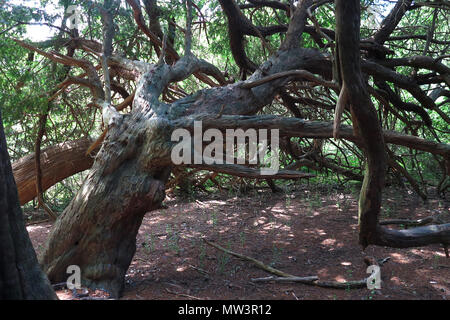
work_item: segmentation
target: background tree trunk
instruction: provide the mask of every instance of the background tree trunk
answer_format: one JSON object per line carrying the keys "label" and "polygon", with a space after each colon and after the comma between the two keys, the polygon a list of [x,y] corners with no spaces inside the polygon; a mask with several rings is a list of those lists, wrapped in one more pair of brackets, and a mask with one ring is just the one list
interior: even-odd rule
{"label": "background tree trunk", "polygon": [[19,204],[18,195],[9,157],[0,112],[0,299],[58,299],[48,279],[39,266],[37,258],[23,221],[23,216]]}

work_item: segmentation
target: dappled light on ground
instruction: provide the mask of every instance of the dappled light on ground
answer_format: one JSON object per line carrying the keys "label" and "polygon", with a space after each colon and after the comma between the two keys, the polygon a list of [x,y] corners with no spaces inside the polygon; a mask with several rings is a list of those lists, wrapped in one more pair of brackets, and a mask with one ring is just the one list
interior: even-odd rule
{"label": "dappled light on ground", "polygon": [[[305,186],[298,186],[289,188],[286,194],[274,194],[266,189],[251,191],[247,194],[230,197],[226,194],[198,195],[195,200],[168,198],[165,205],[169,208],[147,213],[137,236],[137,251],[126,276],[126,285],[123,299],[359,299],[450,299],[450,263],[439,244],[422,248],[399,249],[378,247],[369,247],[363,252],[358,244],[357,199],[349,191],[332,189],[304,190]],[[391,258],[381,269],[382,289],[373,291],[366,289],[330,289],[314,287],[293,283],[253,283],[251,279],[270,276],[250,263],[237,259],[204,243],[204,238],[225,248],[257,259],[268,265],[294,275],[305,276],[317,275],[320,280],[341,282],[360,280],[367,277],[366,266],[363,260],[365,256],[372,256],[378,259]],[[387,214],[381,218],[415,218],[428,215],[443,206],[443,200],[431,200],[426,204],[405,190],[388,190],[385,194]],[[48,233],[50,224],[28,226],[35,247],[41,247]]]}

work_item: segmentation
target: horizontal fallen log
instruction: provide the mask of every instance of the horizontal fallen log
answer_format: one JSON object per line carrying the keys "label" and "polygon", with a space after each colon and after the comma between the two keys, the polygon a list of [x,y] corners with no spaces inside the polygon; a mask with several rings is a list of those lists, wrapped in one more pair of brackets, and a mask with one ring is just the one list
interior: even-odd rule
{"label": "horizontal fallen log", "polygon": [[367,287],[367,278],[360,280],[342,282],[332,281],[319,281],[317,276],[303,277],[276,277],[270,276],[272,277],[259,278],[251,279],[251,281],[256,283],[261,282],[276,282],[280,283],[289,282],[301,283],[303,284],[326,288],[343,289],[359,289]]}
{"label": "horizontal fallen log", "polygon": [[450,223],[434,225],[422,226],[405,230],[397,230],[384,227],[379,225],[378,228],[377,233],[370,244],[384,246],[388,246],[394,248],[404,248],[425,246],[430,244],[437,243],[443,244],[444,248],[450,244]]}
{"label": "horizontal fallen log", "polygon": [[314,285],[320,287],[326,288],[343,289],[358,289],[367,288],[367,278],[360,280],[342,282],[332,281],[318,281],[314,282]]}
{"label": "horizontal fallen log", "polygon": [[[84,155],[86,151],[93,142],[93,140],[84,138],[78,140],[70,141],[55,145],[42,150],[41,155],[42,179],[42,189],[44,191],[59,182],[75,174],[88,169],[92,166],[94,160],[93,157]],[[32,200],[37,196],[36,191],[36,178],[34,152],[18,160],[12,164],[13,172],[18,190],[20,204],[23,205]]]}
{"label": "horizontal fallen log", "polygon": [[250,280],[253,282],[273,282],[271,281],[278,282],[294,282],[305,283],[309,284],[314,281],[315,281],[319,280],[317,276],[297,277],[280,277],[268,276],[270,277],[258,278],[254,278]]}

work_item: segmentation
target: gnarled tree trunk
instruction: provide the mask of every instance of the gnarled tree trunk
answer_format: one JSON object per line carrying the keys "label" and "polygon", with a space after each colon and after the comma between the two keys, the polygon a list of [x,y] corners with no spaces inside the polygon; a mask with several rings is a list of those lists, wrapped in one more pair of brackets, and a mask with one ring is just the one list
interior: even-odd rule
{"label": "gnarled tree trunk", "polygon": [[396,230],[385,228],[378,223],[385,177],[387,161],[385,146],[382,130],[374,107],[368,94],[366,81],[361,74],[359,46],[360,24],[360,4],[358,0],[336,0],[336,25],[337,61],[339,73],[342,81],[342,85],[340,98],[348,102],[352,115],[352,119],[356,135],[360,137],[363,149],[367,158],[367,166],[360,194],[359,205],[359,240],[364,249],[369,245],[378,245],[403,248],[408,247],[421,246],[433,243],[441,243],[446,249],[450,241],[450,223],[446,224],[426,226],[407,230]]}
{"label": "gnarled tree trunk", "polygon": [[120,296],[124,283],[124,277],[135,251],[136,245],[136,235],[141,224],[144,214],[159,207],[165,196],[165,183],[170,172],[170,167],[146,168],[142,165],[154,140],[145,138],[147,122],[139,116],[125,119],[118,125],[110,128],[108,137],[97,157],[83,185],[73,200],[55,224],[50,235],[45,252],[41,258],[41,262],[51,281],[56,282],[65,281],[65,271],[68,265],[78,265],[81,269],[82,286],[106,289],[115,297]]}

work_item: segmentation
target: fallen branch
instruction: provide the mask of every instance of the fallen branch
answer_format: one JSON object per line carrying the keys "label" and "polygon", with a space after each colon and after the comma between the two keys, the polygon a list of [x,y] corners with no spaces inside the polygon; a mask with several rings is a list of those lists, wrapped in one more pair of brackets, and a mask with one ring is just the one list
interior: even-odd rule
{"label": "fallen branch", "polygon": [[297,277],[296,276],[292,277],[280,277],[268,276],[270,277],[258,278],[254,278],[250,280],[253,282],[273,282],[271,281],[280,282],[296,282],[310,284],[313,282],[318,280],[317,276]]}
{"label": "fallen branch", "polygon": [[[277,278],[272,276],[268,277],[251,279],[252,282],[294,282],[326,288],[345,289],[354,289],[365,288],[367,285],[367,278],[361,280],[341,282],[333,281],[320,281],[317,276],[313,276],[301,277],[295,276],[269,266],[258,260],[248,256],[231,251],[209,241],[205,239],[202,240],[209,245],[230,255],[234,256],[243,260],[251,262],[261,269],[278,276]],[[365,262],[371,262],[372,260],[376,261],[376,265],[381,266],[389,260],[389,258],[382,259],[378,261],[371,257],[366,257]]]}

